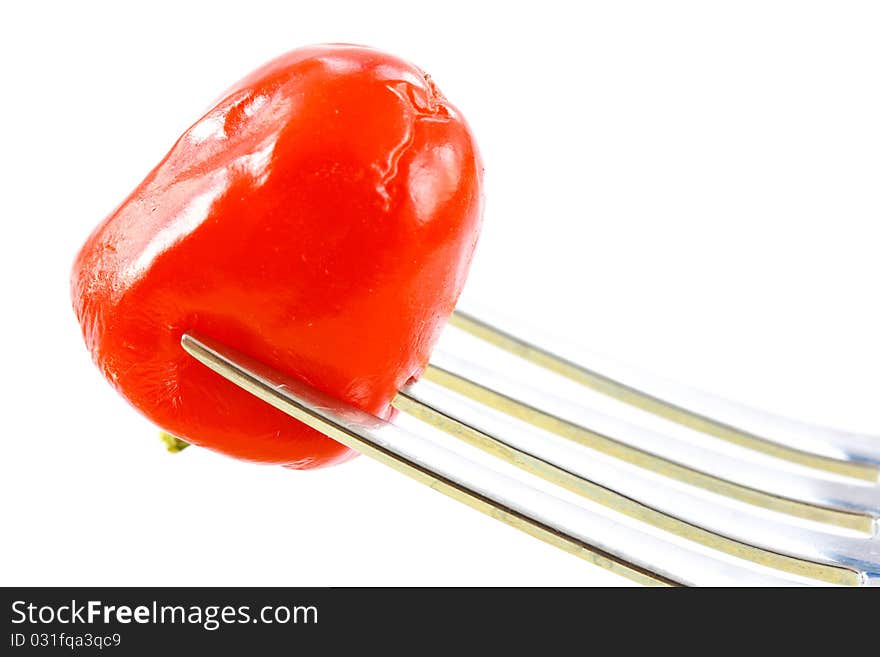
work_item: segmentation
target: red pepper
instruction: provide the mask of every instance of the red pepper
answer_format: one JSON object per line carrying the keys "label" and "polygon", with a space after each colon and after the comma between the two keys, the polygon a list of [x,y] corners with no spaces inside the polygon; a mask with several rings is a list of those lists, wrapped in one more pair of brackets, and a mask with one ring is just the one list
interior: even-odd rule
{"label": "red pepper", "polygon": [[389,417],[391,398],[408,379],[419,376],[463,286],[478,234],[482,207],[482,166],[474,139],[464,119],[422,71],[398,58],[362,46],[326,45],[295,50],[261,67],[233,87],[218,104],[187,130],[157,167],[90,236],[77,256],[72,275],[73,305],[94,360],[115,388],[150,420],[184,440],[244,459],[304,469],[342,461],[352,456],[348,449],[259,401],[191,359],[178,344],[183,332],[191,330],[210,336],[378,416]]}

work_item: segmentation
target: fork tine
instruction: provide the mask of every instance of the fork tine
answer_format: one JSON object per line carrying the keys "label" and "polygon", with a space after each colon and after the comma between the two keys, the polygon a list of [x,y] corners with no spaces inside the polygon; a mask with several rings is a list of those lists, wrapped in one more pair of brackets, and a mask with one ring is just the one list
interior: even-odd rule
{"label": "fork tine", "polygon": [[492,371],[447,353],[442,347],[435,350],[431,365],[424,374],[424,378],[540,428],[624,461],[694,486],[761,507],[801,518],[835,525],[869,534],[875,531],[875,518],[880,510],[880,488],[858,480],[846,483],[801,472],[788,471],[721,452],[642,428],[594,411],[560,396],[551,396],[518,380],[525,375],[515,357],[494,360]]}
{"label": "fork tine", "polygon": [[807,424],[761,411],[649,375],[557,339],[551,339],[530,327],[521,327],[522,338],[496,328],[494,313],[480,308],[480,318],[463,311],[455,311],[449,323],[495,346],[590,388],[643,410],[701,432],[772,456],[817,469],[874,482],[880,478],[880,436],[861,435]]}
{"label": "fork tine", "polygon": [[763,517],[734,505],[726,504],[697,490],[683,490],[663,478],[647,476],[640,468],[627,466],[598,452],[569,444],[495,410],[476,403],[435,383],[423,380],[405,386],[394,401],[396,407],[496,457],[580,495],[644,522],[715,549],[774,568],[836,584],[852,585],[880,583],[880,544],[876,537],[853,537],[795,526],[778,517]]}
{"label": "fork tine", "polygon": [[314,429],[484,513],[599,565],[644,583],[657,584],[760,585],[792,585],[800,582],[739,560],[722,559],[667,539],[665,534],[647,532],[570,503],[478,464],[443,447],[428,436],[406,431],[333,398],[210,339],[184,333],[181,340],[182,347],[197,360],[231,382]]}

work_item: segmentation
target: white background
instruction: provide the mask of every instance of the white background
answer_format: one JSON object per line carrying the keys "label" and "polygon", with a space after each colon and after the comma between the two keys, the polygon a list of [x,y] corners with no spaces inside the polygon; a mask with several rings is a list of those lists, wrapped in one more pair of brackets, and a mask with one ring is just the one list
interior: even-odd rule
{"label": "white background", "polygon": [[362,42],[399,54],[426,69],[469,119],[483,150],[487,173],[485,230],[466,296],[527,317],[591,348],[740,400],[810,420],[880,433],[880,314],[876,294],[880,277],[880,7],[870,2],[419,3],[255,2],[229,3],[6,3],[0,11],[2,231],[3,440],[0,455],[0,583],[121,585],[616,584],[618,578],[518,533],[362,458],[342,467],[304,473],[244,464],[193,448],[175,457],[164,452],[153,427],[119,399],[91,365],[69,305],[67,278],[74,253],[90,230],[130,191],[219,92],[260,63],[298,45],[328,41]]}

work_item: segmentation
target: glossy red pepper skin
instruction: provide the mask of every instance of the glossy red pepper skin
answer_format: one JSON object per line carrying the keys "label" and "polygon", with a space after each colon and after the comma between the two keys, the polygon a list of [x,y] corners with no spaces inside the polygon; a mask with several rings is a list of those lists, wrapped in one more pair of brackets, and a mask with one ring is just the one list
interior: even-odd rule
{"label": "glossy red pepper skin", "polygon": [[294,50],[248,75],[181,137],[165,158],[85,242],[72,272],[72,302],[94,360],[115,388],[147,417],[167,431],[186,440],[241,459],[304,468],[340,462],[352,455],[346,448],[259,401],[190,358],[178,344],[183,331],[192,330],[217,339],[376,415],[389,417],[395,391],[425,368],[433,345],[461,291],[477,239],[482,209],[482,167],[475,141],[464,119],[419,69],[395,57],[365,47],[330,45]]}

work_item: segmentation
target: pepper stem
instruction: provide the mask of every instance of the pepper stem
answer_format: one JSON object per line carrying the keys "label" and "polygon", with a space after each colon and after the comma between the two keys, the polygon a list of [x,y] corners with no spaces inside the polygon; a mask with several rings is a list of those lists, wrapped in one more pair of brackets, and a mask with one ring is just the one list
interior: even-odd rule
{"label": "pepper stem", "polygon": [[171,453],[178,453],[186,448],[191,444],[171,434],[164,431],[160,431],[159,437],[165,445],[168,452]]}

